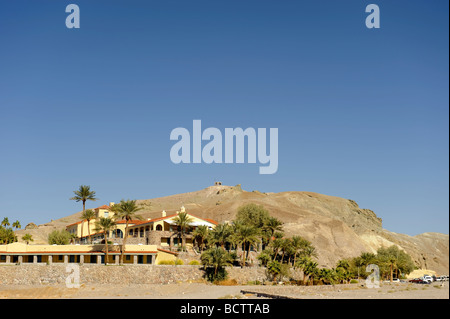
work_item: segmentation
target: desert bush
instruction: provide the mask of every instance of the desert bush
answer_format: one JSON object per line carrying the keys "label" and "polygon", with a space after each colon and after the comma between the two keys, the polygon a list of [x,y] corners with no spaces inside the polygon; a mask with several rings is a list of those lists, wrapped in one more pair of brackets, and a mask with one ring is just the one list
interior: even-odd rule
{"label": "desert bush", "polygon": [[173,264],[178,265],[184,265],[184,264],[183,260],[179,259],[176,259],[175,263]]}
{"label": "desert bush", "polygon": [[71,234],[66,230],[60,230],[62,231],[54,230],[48,236],[48,243],[51,245],[55,244],[58,245],[65,245],[69,244],[71,238]]}

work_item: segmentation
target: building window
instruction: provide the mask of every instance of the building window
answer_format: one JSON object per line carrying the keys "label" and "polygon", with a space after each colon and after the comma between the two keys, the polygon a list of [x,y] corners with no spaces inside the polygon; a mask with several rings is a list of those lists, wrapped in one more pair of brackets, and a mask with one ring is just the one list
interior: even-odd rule
{"label": "building window", "polygon": [[109,215],[109,212],[104,212],[104,216],[106,219]]}

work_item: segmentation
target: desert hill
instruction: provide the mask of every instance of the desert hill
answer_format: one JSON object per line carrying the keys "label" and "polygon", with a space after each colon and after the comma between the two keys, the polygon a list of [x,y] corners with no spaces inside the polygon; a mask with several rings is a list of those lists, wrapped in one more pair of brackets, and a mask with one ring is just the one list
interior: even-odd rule
{"label": "desert hill", "polygon": [[[333,267],[338,259],[356,256],[363,252],[375,252],[379,247],[395,244],[410,254],[418,267],[434,270],[439,274],[449,274],[449,235],[437,233],[425,233],[415,236],[394,233],[382,228],[382,221],[372,210],[360,208],[357,203],[351,200],[309,192],[300,192],[262,193],[258,191],[249,192],[242,190],[241,186],[219,186],[208,187],[202,190],[152,199],[138,200],[143,209],[139,214],[144,218],[153,218],[161,216],[161,212],[165,210],[168,214],[177,210],[183,205],[188,212],[201,217],[214,219],[219,222],[229,221],[233,220],[240,206],[250,203],[262,205],[274,216],[282,221],[286,236],[299,235],[311,241],[317,250],[319,266]],[[81,212],[41,225],[36,229],[18,230],[19,239],[25,231],[32,234],[36,243],[46,243],[48,234],[55,229],[63,229],[68,224],[79,221]]]}

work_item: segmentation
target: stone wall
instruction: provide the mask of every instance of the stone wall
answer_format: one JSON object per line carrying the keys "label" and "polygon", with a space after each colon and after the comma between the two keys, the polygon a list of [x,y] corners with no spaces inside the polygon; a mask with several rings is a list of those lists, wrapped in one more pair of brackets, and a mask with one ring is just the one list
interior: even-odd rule
{"label": "stone wall", "polygon": [[[80,277],[80,284],[111,284],[115,283],[126,284],[164,284],[180,282],[197,281],[203,280],[204,271],[201,266],[183,265],[174,266],[170,265],[108,265],[85,264],[79,265]],[[66,266],[75,264],[54,264],[50,265],[42,264],[24,264],[20,265],[0,265],[0,285],[65,285],[66,279],[72,271],[66,272]],[[250,281],[258,281],[262,282],[266,280],[265,268],[257,267],[249,267],[245,268],[235,267],[227,267],[229,279],[234,279],[240,284],[244,284]]]}

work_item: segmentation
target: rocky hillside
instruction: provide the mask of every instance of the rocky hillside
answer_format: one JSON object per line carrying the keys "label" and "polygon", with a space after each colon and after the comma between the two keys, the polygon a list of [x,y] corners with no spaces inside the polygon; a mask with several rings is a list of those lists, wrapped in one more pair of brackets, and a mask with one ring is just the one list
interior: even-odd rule
{"label": "rocky hillside", "polygon": [[[317,247],[319,266],[334,266],[338,259],[356,256],[363,252],[375,252],[379,247],[396,244],[412,256],[417,266],[433,270],[440,274],[449,274],[449,235],[434,233],[426,233],[415,236],[394,233],[382,228],[382,221],[372,210],[360,208],[357,203],[351,200],[309,192],[262,193],[257,191],[250,192],[242,190],[241,186],[212,186],[199,191],[152,199],[137,201],[143,208],[141,215],[145,218],[160,217],[163,209],[169,214],[185,206],[186,211],[201,217],[213,219],[220,222],[233,220],[239,207],[248,203],[262,204],[271,214],[284,222],[284,229],[287,236],[299,235],[311,241]],[[40,226],[36,229],[18,231],[18,233],[30,232],[35,239],[35,243],[45,243],[49,232],[79,220],[80,212]]]}

